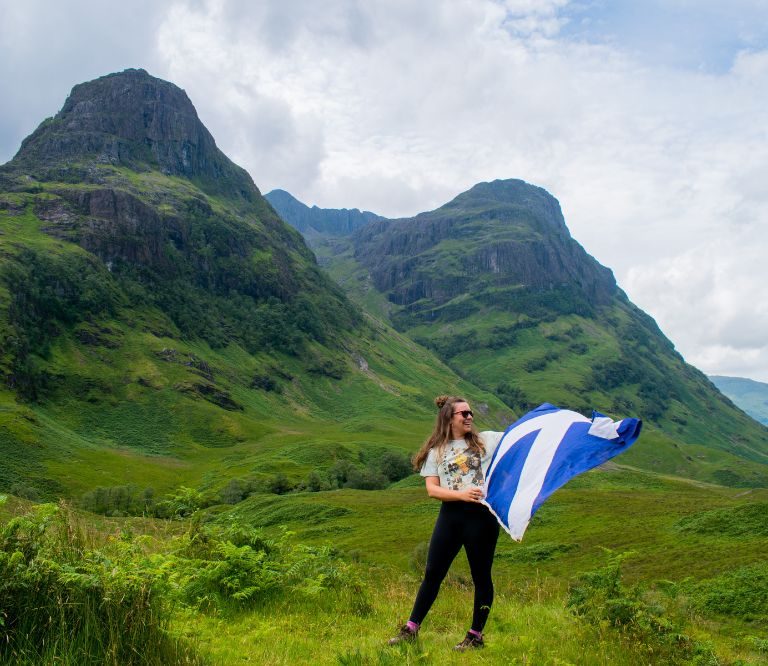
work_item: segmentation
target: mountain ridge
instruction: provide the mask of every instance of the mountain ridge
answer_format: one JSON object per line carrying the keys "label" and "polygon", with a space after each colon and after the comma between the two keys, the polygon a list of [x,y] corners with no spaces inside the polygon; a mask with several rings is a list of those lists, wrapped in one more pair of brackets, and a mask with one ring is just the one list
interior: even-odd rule
{"label": "mountain ridge", "polygon": [[275,189],[266,194],[265,197],[279,214],[295,228],[303,234],[307,240],[311,244],[316,235],[339,236],[349,234],[373,221],[386,219],[369,211],[361,211],[357,208],[349,209],[322,209],[316,206],[308,207],[285,190]]}
{"label": "mountain ridge", "polygon": [[[611,272],[593,259],[571,238],[556,199],[542,189],[516,179],[478,184],[437,209],[407,219],[378,221],[357,231],[354,236],[355,258],[367,267],[378,290],[388,293],[388,298],[397,305],[412,306],[422,298],[430,298],[439,306],[464,292],[480,279],[503,286],[520,284],[537,289],[577,286],[590,301],[600,304],[609,300],[616,291],[616,283]],[[432,269],[432,252],[446,241],[461,243],[461,255],[451,257],[457,263],[443,280]],[[426,256],[426,261],[417,261],[419,255]],[[525,224],[517,224],[519,216]]]}

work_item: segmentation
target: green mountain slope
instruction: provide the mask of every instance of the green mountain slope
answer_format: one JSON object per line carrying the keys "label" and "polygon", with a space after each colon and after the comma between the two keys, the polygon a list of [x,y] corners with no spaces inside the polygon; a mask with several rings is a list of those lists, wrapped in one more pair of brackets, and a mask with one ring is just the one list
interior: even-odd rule
{"label": "green mountain slope", "polygon": [[748,414],[764,425],[768,425],[768,384],[744,378],[721,376],[710,376],[709,378],[718,388],[724,394]]}
{"label": "green mountain slope", "polygon": [[296,482],[316,467],[327,468],[338,458],[357,460],[367,447],[415,448],[413,424],[431,420],[431,397],[447,390],[467,393],[486,402],[487,422],[498,424],[506,406],[463,381],[424,349],[363,315],[319,268],[300,235],[277,216],[244,171],[229,161],[217,148],[183,91],[140,70],[130,70],[76,86],[61,111],[26,139],[15,159],[0,168],[0,464],[0,488],[33,497],[75,495],[98,486],[130,484],[159,491],[182,484],[217,489],[233,476],[261,479],[280,472]]}
{"label": "green mountain slope", "polygon": [[685,362],[653,320],[631,303],[616,284],[611,272],[587,254],[568,232],[557,201],[545,191],[518,180],[482,182],[439,209],[409,219],[373,221],[348,237],[327,238],[313,245],[319,261],[354,300],[436,354],[464,378],[495,394],[518,413],[545,401],[587,412],[593,405],[617,416],[638,415],[650,426],[643,440],[622,459],[645,469],[737,485],[764,485],[768,479],[768,430],[756,424],[722,395],[703,374]]}

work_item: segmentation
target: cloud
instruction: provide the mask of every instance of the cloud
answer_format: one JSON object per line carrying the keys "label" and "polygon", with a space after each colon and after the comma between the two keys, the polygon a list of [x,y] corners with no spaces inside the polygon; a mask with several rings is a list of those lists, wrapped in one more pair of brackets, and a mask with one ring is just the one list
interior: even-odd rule
{"label": "cloud", "polygon": [[151,70],[155,64],[153,47],[162,5],[151,0],[135,0],[125,3],[112,3],[101,0],[83,0],[63,3],[40,0],[0,0],[0,98],[3,102],[0,117],[0,163],[8,161],[18,149],[23,138],[32,132],[44,118],[54,115],[62,106],[67,94],[75,84],[130,67],[144,67]]}
{"label": "cloud", "polygon": [[646,310],[672,330],[679,331],[675,341],[683,351],[688,361],[712,374],[739,374],[761,378],[768,377],[768,302],[763,295],[761,284],[765,275],[765,259],[764,244],[755,244],[754,228],[747,227],[715,241],[694,240],[695,245],[679,255],[632,268],[628,271],[625,285],[639,303],[647,303]]}

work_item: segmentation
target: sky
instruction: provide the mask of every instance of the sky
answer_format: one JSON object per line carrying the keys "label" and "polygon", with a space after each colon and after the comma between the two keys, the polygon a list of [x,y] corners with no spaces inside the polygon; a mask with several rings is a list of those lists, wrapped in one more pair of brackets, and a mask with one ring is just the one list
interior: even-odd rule
{"label": "sky", "polygon": [[12,158],[24,137],[60,109],[72,85],[127,68],[140,67],[185,89],[220,148],[249,172],[262,192],[283,188],[309,205],[365,209],[394,218],[437,208],[477,182],[517,177],[546,189],[560,201],[571,234],[599,261],[610,268],[632,301],[653,316],[687,361],[709,374],[740,376],[768,382],[768,300],[764,295],[768,241],[768,0],[396,0],[67,0],[0,0],[0,164]]}

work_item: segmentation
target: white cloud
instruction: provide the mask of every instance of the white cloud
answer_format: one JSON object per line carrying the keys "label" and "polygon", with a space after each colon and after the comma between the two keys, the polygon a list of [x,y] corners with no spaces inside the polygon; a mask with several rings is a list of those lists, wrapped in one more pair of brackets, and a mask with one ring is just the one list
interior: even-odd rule
{"label": "white cloud", "polygon": [[[478,181],[517,176],[546,188],[560,199],[572,234],[601,262],[611,267],[630,297],[652,314],[686,357],[705,371],[768,379],[768,351],[760,342],[768,331],[759,296],[768,275],[759,256],[768,243],[768,56],[765,2],[738,0],[730,5],[654,0],[639,17],[634,3],[578,3],[565,0],[346,0],[312,1],[178,0],[172,4],[138,3],[150,18],[145,24],[117,3],[80,2],[44,16],[48,3],[0,2],[14,9],[12,25],[1,32],[0,78],[10,111],[0,123],[0,142],[34,117],[28,131],[62,104],[65,86],[118,68],[141,65],[185,88],[223,151],[248,169],[263,192],[281,186],[308,203],[331,207],[356,207],[395,217],[435,208]],[[28,47],[31,27],[53,46],[50,64]],[[47,81],[55,88],[43,112]]]}
{"label": "white cloud", "polygon": [[679,331],[675,341],[689,361],[711,374],[742,374],[759,378],[768,377],[768,303],[762,291],[766,272],[764,243],[756,243],[755,230],[750,226],[715,240],[693,239],[693,246],[682,254],[631,268],[624,283],[639,304],[646,304],[646,310],[664,324],[666,329]]}

